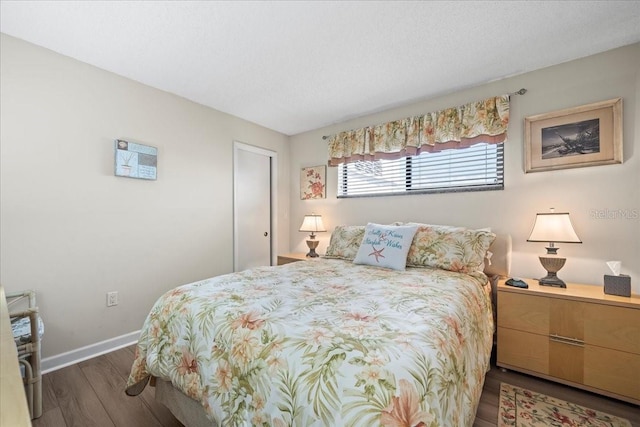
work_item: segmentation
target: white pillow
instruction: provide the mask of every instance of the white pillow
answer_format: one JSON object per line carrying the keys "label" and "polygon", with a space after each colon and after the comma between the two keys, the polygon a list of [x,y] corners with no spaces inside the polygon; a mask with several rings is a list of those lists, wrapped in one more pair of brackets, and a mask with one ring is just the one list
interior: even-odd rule
{"label": "white pillow", "polygon": [[417,229],[417,225],[395,226],[384,225],[369,223],[365,228],[364,236],[353,263],[358,264],[370,265],[398,270],[405,270],[408,252]]}

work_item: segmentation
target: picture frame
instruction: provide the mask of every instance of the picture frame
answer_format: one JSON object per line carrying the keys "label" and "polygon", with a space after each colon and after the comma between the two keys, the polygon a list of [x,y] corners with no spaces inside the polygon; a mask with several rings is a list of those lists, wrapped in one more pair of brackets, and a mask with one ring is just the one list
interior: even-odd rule
{"label": "picture frame", "polygon": [[116,176],[141,179],[150,180],[157,180],[157,148],[121,139],[115,139],[114,173]]}
{"label": "picture frame", "polygon": [[303,167],[300,173],[300,196],[301,200],[323,199],[326,198],[326,166],[322,165],[321,166]]}
{"label": "picture frame", "polygon": [[623,155],[622,97],[527,117],[525,119],[525,173],[622,163]]}

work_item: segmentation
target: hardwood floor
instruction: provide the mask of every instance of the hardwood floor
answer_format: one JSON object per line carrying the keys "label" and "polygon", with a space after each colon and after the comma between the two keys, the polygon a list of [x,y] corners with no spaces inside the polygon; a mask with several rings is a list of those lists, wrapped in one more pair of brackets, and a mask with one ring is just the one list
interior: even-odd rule
{"label": "hardwood floor", "polygon": [[148,387],[139,396],[131,397],[123,393],[134,357],[134,347],[131,346],[43,375],[43,416],[33,421],[33,427],[111,427],[116,426],[141,427],[145,426],[162,427],[178,427],[182,426],[165,407],[155,401],[153,387]]}
{"label": "hardwood floor", "polygon": [[[124,389],[134,355],[132,346],[43,375],[43,416],[33,422],[33,427],[89,427],[116,426],[139,427],[153,426],[160,427],[178,427],[182,426],[166,408],[154,401],[154,387],[147,387],[143,393],[136,397],[125,396]],[[558,384],[513,372],[502,372],[493,365],[486,377],[484,389],[478,409],[474,427],[496,426],[497,422],[499,387],[501,382],[505,382],[629,419],[633,426],[640,427],[640,407]]]}

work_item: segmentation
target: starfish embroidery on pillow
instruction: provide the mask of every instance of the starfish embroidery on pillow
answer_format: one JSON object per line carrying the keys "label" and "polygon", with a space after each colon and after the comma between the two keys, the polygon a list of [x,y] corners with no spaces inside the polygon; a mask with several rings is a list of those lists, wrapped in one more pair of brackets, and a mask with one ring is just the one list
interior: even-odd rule
{"label": "starfish embroidery on pillow", "polygon": [[376,262],[379,262],[379,257],[384,258],[386,257],[381,253],[383,252],[385,248],[384,248],[377,250],[372,244],[373,252],[369,254],[369,256],[373,256],[376,258]]}

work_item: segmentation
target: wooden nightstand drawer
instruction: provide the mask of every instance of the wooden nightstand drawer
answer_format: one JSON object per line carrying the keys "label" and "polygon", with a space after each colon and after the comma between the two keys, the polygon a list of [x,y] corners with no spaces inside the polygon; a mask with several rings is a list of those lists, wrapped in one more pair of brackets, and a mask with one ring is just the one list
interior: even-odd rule
{"label": "wooden nightstand drawer", "polygon": [[619,395],[628,396],[640,402],[640,354],[628,353],[595,346],[586,346],[584,356],[584,384],[602,390],[612,392]]}
{"label": "wooden nightstand drawer", "polygon": [[548,336],[535,334],[502,327],[498,326],[498,335],[497,356],[502,366],[517,367],[526,367],[526,370],[536,372],[542,374],[548,374],[549,370],[549,341]]}
{"label": "wooden nightstand drawer", "polygon": [[549,329],[549,298],[511,293],[500,293],[498,299],[498,306],[497,313],[499,325],[507,325],[512,329],[543,335],[548,335]]}
{"label": "wooden nightstand drawer", "polygon": [[614,349],[631,353],[640,354],[640,316],[638,310],[629,308],[614,306],[604,306],[596,304],[587,304],[585,310],[584,316],[585,328],[585,342],[602,347]]}

